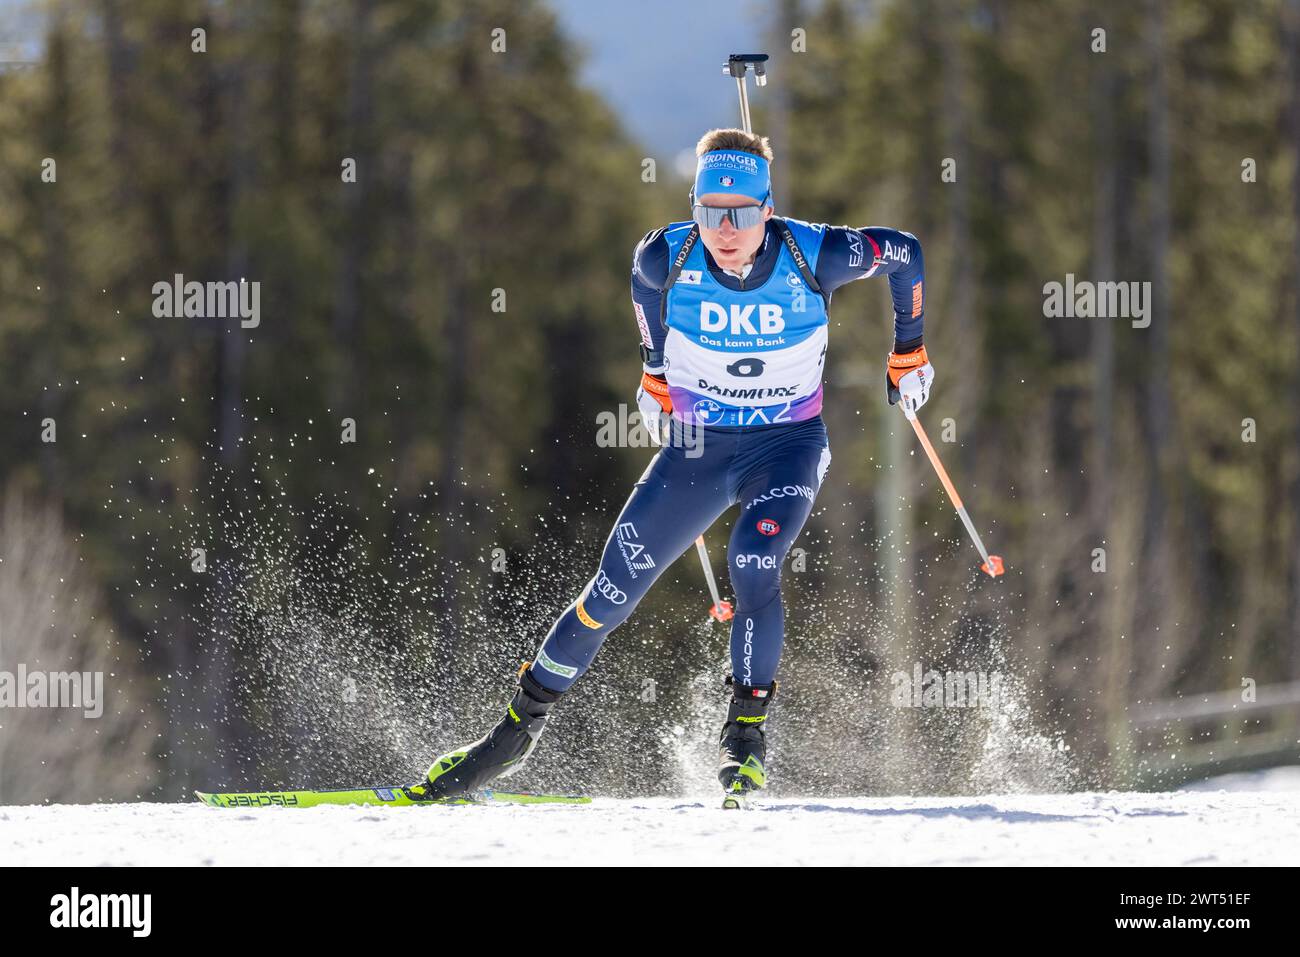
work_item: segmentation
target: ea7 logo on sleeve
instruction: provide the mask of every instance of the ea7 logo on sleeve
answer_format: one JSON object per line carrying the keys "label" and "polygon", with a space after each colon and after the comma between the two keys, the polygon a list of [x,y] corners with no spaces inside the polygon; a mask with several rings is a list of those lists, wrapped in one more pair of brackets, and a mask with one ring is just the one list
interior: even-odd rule
{"label": "ea7 logo on sleeve", "polygon": [[75,885],[69,894],[57,894],[51,898],[50,926],[54,928],[130,928],[133,936],[139,938],[151,936],[151,894],[82,894]]}
{"label": "ea7 logo on sleeve", "polygon": [[852,230],[847,233],[847,237],[849,246],[849,268],[860,268],[863,260],[863,254],[862,235],[855,230]]}

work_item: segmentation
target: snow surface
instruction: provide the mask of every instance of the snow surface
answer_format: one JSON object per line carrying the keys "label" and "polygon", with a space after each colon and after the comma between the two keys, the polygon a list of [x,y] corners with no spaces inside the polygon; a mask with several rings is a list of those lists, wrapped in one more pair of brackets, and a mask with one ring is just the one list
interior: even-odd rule
{"label": "snow surface", "polygon": [[713,799],[597,799],[592,805],[575,807],[353,807],[224,809],[195,804],[0,806],[0,865],[302,865],[515,864],[526,860],[575,865],[725,865],[739,847],[768,864],[799,865],[861,864],[900,865],[1300,865],[1300,813],[1294,793],[1190,792],[1165,793],[1090,793],[956,797],[771,798],[746,811],[720,811]]}
{"label": "snow surface", "polygon": [[1179,790],[1190,791],[1223,791],[1246,792],[1268,791],[1273,792],[1300,792],[1300,766],[1283,766],[1263,770],[1220,775],[1186,784]]}

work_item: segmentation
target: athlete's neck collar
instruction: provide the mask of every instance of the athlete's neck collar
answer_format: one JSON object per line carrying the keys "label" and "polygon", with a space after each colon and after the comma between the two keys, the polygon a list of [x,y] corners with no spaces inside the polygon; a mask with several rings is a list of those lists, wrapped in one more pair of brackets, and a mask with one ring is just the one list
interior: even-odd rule
{"label": "athlete's neck collar", "polygon": [[773,227],[776,217],[772,217],[766,222],[763,242],[747,263],[743,265],[740,274],[719,265],[705,246],[705,251],[709,261],[720,271],[726,275],[739,280],[747,279],[760,259],[768,252],[773,232]]}

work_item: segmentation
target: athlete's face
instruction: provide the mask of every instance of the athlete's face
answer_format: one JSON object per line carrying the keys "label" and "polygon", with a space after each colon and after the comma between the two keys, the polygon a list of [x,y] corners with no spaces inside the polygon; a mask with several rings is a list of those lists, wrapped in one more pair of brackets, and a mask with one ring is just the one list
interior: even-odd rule
{"label": "athlete's face", "polygon": [[[745,265],[752,262],[763,242],[767,221],[773,213],[772,206],[764,206],[763,221],[752,227],[742,230],[736,229],[729,218],[725,219],[719,229],[700,228],[701,239],[717,264],[723,268],[738,272]],[[757,206],[757,201],[749,197],[733,194],[718,193],[704,195],[695,199],[698,204],[707,206],[726,207]]]}

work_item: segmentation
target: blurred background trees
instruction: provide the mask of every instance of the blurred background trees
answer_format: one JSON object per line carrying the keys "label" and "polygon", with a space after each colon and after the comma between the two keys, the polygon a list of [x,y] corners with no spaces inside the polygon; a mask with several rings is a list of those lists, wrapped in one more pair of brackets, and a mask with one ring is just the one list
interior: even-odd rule
{"label": "blurred background trees", "polygon": [[[58,752],[0,715],[1,800],[182,797],[187,786],[398,781],[496,714],[512,673],[589,575],[613,516],[651,452],[598,446],[596,416],[631,402],[639,365],[627,287],[631,248],[649,228],[687,215],[672,157],[650,155],[577,72],[578,52],[545,2],[390,0],[266,4],[99,0],[40,4],[45,30],[38,63],[0,73],[0,484],[8,490],[0,560],[0,669],[44,631],[25,575],[32,535],[73,543],[78,581],[104,604],[82,658],[129,660],[115,684],[144,736],[116,726],[99,768],[50,760],[15,784],[15,756]],[[1300,680],[1300,81],[1300,6],[1295,1],[1029,4],[973,0],[867,4],[781,1],[747,7],[771,35],[773,83],[754,98],[756,128],[773,134],[779,212],[812,221],[907,228],[923,241],[927,266],[927,339],[940,379],[925,415],[964,497],[1011,574],[983,583],[960,529],[879,380],[891,329],[885,283],[860,282],[835,296],[825,412],[836,458],[804,538],[806,570],[790,570],[778,775],[797,790],[882,791],[1178,783],[1133,730],[1132,710],[1156,700]],[[703,622],[700,572],[683,560],[608,645],[538,753],[537,782],[611,790],[670,790],[708,779],[726,637]],[[925,666],[1007,675],[1015,703],[994,715],[889,708],[890,674]],[[1152,283],[1152,323],[1044,317],[1043,285],[1078,278]],[[262,321],[155,318],[152,287],[173,279],[259,281]],[[1229,754],[1273,715],[1167,728],[1157,740],[1166,758],[1214,737]],[[721,571],[722,529],[710,538]]]}

